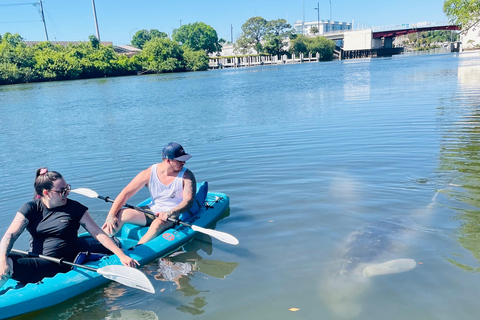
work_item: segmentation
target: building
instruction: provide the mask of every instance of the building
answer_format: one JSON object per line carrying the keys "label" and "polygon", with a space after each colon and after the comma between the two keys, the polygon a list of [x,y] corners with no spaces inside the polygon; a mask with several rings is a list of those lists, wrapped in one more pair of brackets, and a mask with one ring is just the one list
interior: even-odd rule
{"label": "building", "polygon": [[[308,36],[321,35],[326,33],[344,30],[352,30],[352,23],[333,21],[314,21],[304,22],[301,20],[294,22],[294,29],[297,34],[302,34]],[[313,27],[317,28],[320,31],[317,33],[313,33],[312,30]]]}
{"label": "building", "polygon": [[465,33],[462,32],[460,39],[460,40],[462,44],[462,49],[464,50],[468,50],[479,49],[480,47],[480,23],[478,23],[472,27]]}
{"label": "building", "polygon": [[[68,46],[69,44],[76,45],[83,43],[91,43],[88,41],[47,41],[49,42],[53,45],[55,45]],[[30,47],[35,45],[39,43],[48,42],[46,41],[24,41],[25,44]],[[103,41],[99,43],[104,46],[113,45],[113,42],[107,42]]]}

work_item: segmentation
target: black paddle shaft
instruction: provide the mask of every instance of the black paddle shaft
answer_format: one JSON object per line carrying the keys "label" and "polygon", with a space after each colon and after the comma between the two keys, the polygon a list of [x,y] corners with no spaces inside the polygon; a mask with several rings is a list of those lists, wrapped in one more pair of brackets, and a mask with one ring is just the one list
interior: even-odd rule
{"label": "black paddle shaft", "polygon": [[[145,213],[152,214],[154,213],[148,210],[125,203],[123,206],[129,208],[137,210]],[[193,226],[189,224],[177,219],[172,218],[168,218],[168,220],[176,224],[180,224],[187,227],[191,227]],[[109,202],[113,203],[115,201],[108,197],[109,196],[106,197],[98,195],[97,197],[100,199],[104,200],[105,202]]]}
{"label": "black paddle shaft", "polygon": [[15,249],[11,249],[11,252],[27,255],[32,257],[36,257],[40,258],[60,264],[64,264],[80,268],[86,269],[92,271],[97,272],[97,269],[90,267],[73,263],[68,261],[66,261],[62,258],[57,258],[34,253]]}

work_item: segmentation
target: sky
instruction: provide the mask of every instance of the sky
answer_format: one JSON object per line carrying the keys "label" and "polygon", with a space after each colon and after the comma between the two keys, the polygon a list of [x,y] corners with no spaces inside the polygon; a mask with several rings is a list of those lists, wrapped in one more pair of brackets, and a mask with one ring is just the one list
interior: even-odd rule
{"label": "sky", "polygon": [[[217,1],[180,0],[174,1],[147,0],[95,0],[95,4],[101,41],[109,41],[116,45],[128,45],[136,31],[143,29],[156,29],[171,35],[173,30],[184,24],[203,22],[211,26],[216,30],[219,37],[231,41],[233,28],[233,41],[241,35],[241,27],[250,17],[261,16],[267,20],[286,19],[292,26],[295,21],[317,21],[317,2],[319,8],[320,20],[330,20],[330,11],[332,20],[353,23],[354,28],[360,27],[400,25],[405,23],[432,22],[444,22],[448,20],[443,12],[443,0],[320,0],[316,1],[300,0],[263,0]],[[96,34],[92,4],[92,0],[45,0],[43,4],[49,41],[88,41],[89,36]],[[46,41],[43,23],[37,6],[32,5],[37,0],[0,0],[0,34],[7,32],[20,34],[27,41]]]}

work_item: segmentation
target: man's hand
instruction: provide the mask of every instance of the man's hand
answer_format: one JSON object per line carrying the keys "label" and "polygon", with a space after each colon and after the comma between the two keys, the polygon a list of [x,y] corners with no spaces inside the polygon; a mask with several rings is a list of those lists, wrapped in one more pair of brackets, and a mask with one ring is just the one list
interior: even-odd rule
{"label": "man's hand", "polygon": [[163,222],[167,222],[169,217],[171,216],[171,211],[166,212],[164,211],[162,212],[160,212],[156,213],[158,219],[159,219]]}
{"label": "man's hand", "polygon": [[116,230],[118,227],[118,219],[115,217],[117,216],[111,215],[109,214],[107,217],[105,222],[102,228],[108,236],[109,235],[114,235]]}

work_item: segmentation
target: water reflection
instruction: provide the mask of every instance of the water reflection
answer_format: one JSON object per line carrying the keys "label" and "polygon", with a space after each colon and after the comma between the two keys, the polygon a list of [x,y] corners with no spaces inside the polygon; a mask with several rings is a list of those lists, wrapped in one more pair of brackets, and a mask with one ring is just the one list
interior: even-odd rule
{"label": "water reflection", "polygon": [[[213,250],[211,237],[204,234],[199,234],[194,240],[169,256],[158,260],[157,268],[150,271],[156,280],[174,284],[175,290],[181,292],[186,297],[192,298],[188,303],[177,306],[177,310],[194,315],[198,315],[205,312],[204,308],[207,304],[206,298],[202,293],[210,291],[197,288],[190,282],[197,273],[216,278],[223,279],[234,271],[239,264],[235,262],[227,262],[216,260],[211,260],[203,259],[198,251],[202,251],[208,255],[211,255]],[[163,292],[167,289],[164,288],[159,291]]]}
{"label": "water reflection", "polygon": [[354,63],[357,71],[353,72],[345,73],[343,82],[344,84],[344,94],[345,100],[349,101],[358,100],[370,100],[370,79],[371,75],[370,66],[370,60],[365,60],[360,62],[356,61]]}
{"label": "water reflection", "polygon": [[[459,243],[466,249],[471,252],[476,261],[480,263],[480,102],[480,66],[476,60],[460,60],[458,71],[458,84],[460,89],[456,97],[454,97],[448,115],[456,121],[447,129],[447,133],[443,139],[440,156],[441,160],[441,168],[455,173],[456,179],[452,185],[452,189],[448,193],[451,198],[461,203],[453,208],[457,213],[456,219],[460,221],[460,226],[457,231]],[[472,266],[472,261],[458,252],[452,257],[445,258],[455,265],[469,272],[479,272],[480,268]]]}

